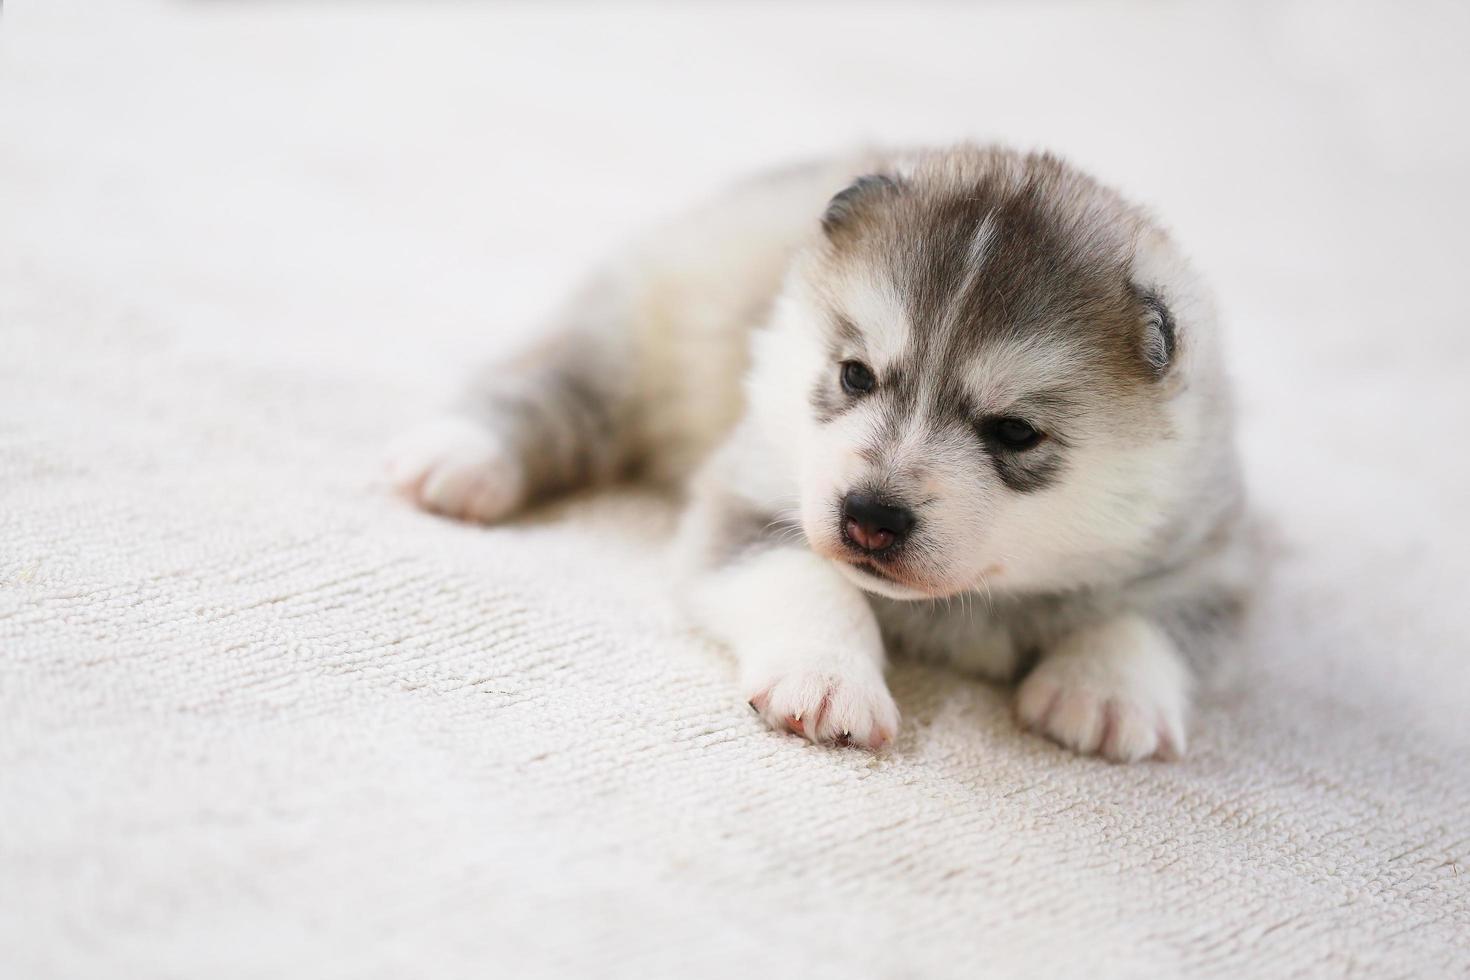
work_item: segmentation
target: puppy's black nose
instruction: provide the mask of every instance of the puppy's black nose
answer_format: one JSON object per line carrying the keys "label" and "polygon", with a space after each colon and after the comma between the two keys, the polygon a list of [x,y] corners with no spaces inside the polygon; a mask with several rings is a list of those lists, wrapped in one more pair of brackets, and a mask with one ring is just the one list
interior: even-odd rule
{"label": "puppy's black nose", "polygon": [[867,552],[878,552],[893,547],[902,542],[916,522],[915,516],[907,509],[890,505],[870,494],[854,492],[847,495],[843,502],[844,529],[849,541]]}

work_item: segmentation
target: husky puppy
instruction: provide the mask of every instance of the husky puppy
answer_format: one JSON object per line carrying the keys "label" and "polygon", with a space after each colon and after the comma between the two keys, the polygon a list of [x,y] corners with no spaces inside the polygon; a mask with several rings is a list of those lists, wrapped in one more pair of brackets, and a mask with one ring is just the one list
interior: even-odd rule
{"label": "husky puppy", "polygon": [[690,495],[677,543],[687,609],[737,656],[742,695],[770,726],[820,742],[883,748],[899,731],[899,712],[883,678],[889,647],[1003,679],[1022,678],[1015,705],[1021,723],[1076,751],[1124,762],[1183,753],[1193,664],[1231,635],[1250,577],[1228,395],[1211,299],[1171,238],[1141,210],[1053,156],[964,147],[840,160],[765,177],[652,236],[590,282],[531,351],[484,369],[449,415],[405,436],[390,454],[390,478],[411,500],[434,512],[484,522],[500,521],[549,495],[634,474],[686,484]]}

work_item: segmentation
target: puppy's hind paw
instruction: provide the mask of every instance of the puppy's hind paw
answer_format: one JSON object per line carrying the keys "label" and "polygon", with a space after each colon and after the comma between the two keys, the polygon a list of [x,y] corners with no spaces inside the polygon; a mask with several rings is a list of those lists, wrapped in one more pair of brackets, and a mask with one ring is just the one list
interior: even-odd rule
{"label": "puppy's hind paw", "polygon": [[416,505],[428,511],[460,519],[489,523],[504,519],[525,503],[525,470],[514,450],[492,431],[469,420],[448,415],[405,433],[390,444],[386,462],[387,477],[395,489]]}

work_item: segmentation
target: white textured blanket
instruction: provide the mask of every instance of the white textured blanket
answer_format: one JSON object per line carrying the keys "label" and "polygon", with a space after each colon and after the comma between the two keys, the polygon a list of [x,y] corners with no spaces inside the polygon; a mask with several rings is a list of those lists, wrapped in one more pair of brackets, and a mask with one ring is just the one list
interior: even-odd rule
{"label": "white textured blanket", "polygon": [[[0,20],[0,977],[530,976],[1463,975],[1470,970],[1470,436],[1465,230],[1470,225],[1464,5],[1208,7],[439,5],[21,2]],[[1248,650],[1204,700],[1184,763],[1121,767],[1075,758],[1014,728],[1006,692],[935,669],[899,664],[892,677],[906,725],[887,757],[820,749],[765,731],[736,697],[727,660],[675,621],[662,549],[673,515],[666,502],[632,493],[574,501],[507,528],[478,530],[407,511],[375,483],[384,438],[433,407],[466,357],[512,338],[590,260],[638,225],[745,170],[870,139],[941,140],[968,135],[1055,146],[1158,206],[1215,278],[1232,326],[1250,480],[1280,552]]]}

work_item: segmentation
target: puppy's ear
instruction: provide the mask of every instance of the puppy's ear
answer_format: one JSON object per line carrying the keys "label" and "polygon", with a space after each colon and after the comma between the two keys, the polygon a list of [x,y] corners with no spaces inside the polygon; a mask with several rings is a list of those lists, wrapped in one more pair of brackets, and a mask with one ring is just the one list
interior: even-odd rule
{"label": "puppy's ear", "polygon": [[1145,360],[1156,375],[1161,376],[1167,373],[1174,360],[1177,347],[1176,324],[1172,313],[1158,293],[1152,290],[1144,289],[1134,284],[1133,288],[1143,312],[1142,321],[1141,349]]}
{"label": "puppy's ear", "polygon": [[881,174],[869,174],[858,178],[831,199],[822,218],[822,227],[828,237],[834,239],[854,226],[864,210],[877,200],[900,192],[901,186],[896,178]]}
{"label": "puppy's ear", "polygon": [[1137,348],[1146,365],[1156,378],[1177,377],[1192,358],[1191,351],[1213,334],[1214,304],[1208,291],[1178,247],[1166,233],[1152,228],[1142,233],[1135,242],[1128,273],[1130,291],[1135,299],[1139,320]]}

